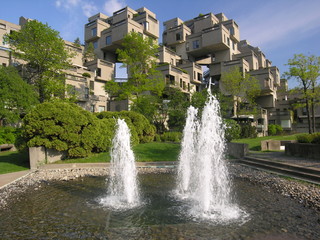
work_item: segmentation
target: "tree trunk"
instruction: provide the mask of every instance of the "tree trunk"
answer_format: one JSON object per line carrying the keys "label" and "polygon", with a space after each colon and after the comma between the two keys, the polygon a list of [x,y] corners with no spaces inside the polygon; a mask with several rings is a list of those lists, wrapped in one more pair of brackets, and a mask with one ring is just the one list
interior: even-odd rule
{"label": "tree trunk", "polygon": [[306,108],[307,114],[308,124],[309,134],[310,134],[312,133],[311,122],[310,108],[309,104],[309,100],[310,99],[306,98]]}

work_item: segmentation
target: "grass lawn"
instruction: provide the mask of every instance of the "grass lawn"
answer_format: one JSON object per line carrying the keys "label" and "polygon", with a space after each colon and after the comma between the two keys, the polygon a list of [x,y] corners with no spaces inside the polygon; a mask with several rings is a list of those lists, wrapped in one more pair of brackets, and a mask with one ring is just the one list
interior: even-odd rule
{"label": "grass lawn", "polygon": [[[150,143],[140,144],[132,148],[135,154],[136,161],[141,162],[146,162],[169,161],[176,161],[180,150],[180,145],[178,144],[168,143],[152,142]],[[110,162],[110,156],[109,152],[95,154],[89,157],[83,158],[72,159],[68,159],[56,162],[54,163],[85,163],[106,162]]]}
{"label": "grass lawn", "polygon": [[233,140],[232,142],[243,143],[245,143],[249,145],[249,150],[254,151],[261,151],[261,141],[266,140],[296,140],[296,136],[300,134],[294,134],[294,135],[276,136],[270,136],[254,138],[250,138]]}
{"label": "grass lawn", "polygon": [[29,169],[29,157],[27,152],[12,152],[6,151],[4,152],[0,152],[0,174],[1,174],[20,171],[27,170]]}

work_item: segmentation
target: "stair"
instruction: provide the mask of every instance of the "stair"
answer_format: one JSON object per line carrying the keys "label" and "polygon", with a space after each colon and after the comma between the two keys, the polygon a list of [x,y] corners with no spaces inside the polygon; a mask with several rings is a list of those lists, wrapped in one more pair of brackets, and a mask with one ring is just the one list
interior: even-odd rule
{"label": "stair", "polygon": [[268,170],[268,171],[282,175],[291,177],[309,182],[317,184],[320,184],[320,170],[313,168],[308,168],[295,165],[291,164],[272,161],[255,157],[246,156],[244,159],[240,160],[240,163],[256,168],[261,169]]}

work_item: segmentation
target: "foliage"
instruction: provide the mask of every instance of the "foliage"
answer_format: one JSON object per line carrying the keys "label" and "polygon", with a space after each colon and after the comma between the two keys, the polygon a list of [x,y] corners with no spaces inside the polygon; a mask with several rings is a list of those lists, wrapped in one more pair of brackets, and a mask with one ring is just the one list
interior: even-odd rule
{"label": "foliage", "polygon": [[161,100],[159,96],[153,95],[141,95],[136,101],[135,100],[131,106],[131,110],[135,112],[139,113],[143,115],[147,118],[150,123],[154,123],[156,118],[156,115],[158,111],[159,105],[161,104]]}
{"label": "foliage", "polygon": [[0,127],[0,144],[14,144],[16,140],[18,132],[19,132],[17,128],[12,127],[8,126],[4,127]]}
{"label": "foliage", "polygon": [[91,77],[90,73],[85,72],[81,75],[84,77],[90,78]]}
{"label": "foliage", "polygon": [[59,32],[52,29],[46,24],[33,20],[27,22],[21,29],[20,31],[13,31],[9,34],[5,36],[5,40],[9,43],[12,48],[12,52],[14,56],[26,62],[24,69],[24,75],[23,77],[27,79],[28,83],[33,84],[38,93],[40,103],[49,100],[53,97],[64,98],[65,88],[65,78],[61,71],[70,67],[69,60],[72,55],[65,47],[63,39],[59,36]]}
{"label": "foliage", "polygon": [[79,37],[78,37],[74,40],[73,44],[77,47],[81,47],[81,42]]}
{"label": "foliage", "polygon": [[132,138],[134,143],[145,143],[153,141],[155,134],[155,128],[143,115],[136,112],[130,111],[123,111],[119,112],[102,112],[97,114],[98,119],[110,119],[121,118],[125,120],[129,127],[131,131]]}
{"label": "foliage", "polygon": [[318,103],[320,98],[319,87],[320,65],[320,58],[314,55],[306,56],[302,54],[295,54],[293,58],[288,60],[289,70],[283,74],[285,75],[283,76],[293,79],[297,80],[300,86],[300,90],[299,93],[303,92],[302,93],[303,104],[297,107],[306,107],[307,115],[308,119],[309,133],[315,132],[315,105],[317,101]]}
{"label": "foliage", "polygon": [[229,119],[224,119],[224,123],[226,127],[225,131],[225,135],[226,141],[230,142],[234,139],[239,139],[240,137],[241,131],[241,127],[235,120]]}
{"label": "foliage", "polygon": [[300,143],[307,143],[320,144],[320,133],[318,132],[311,134],[301,134],[296,136],[297,141]]}
{"label": "foliage", "polygon": [[250,74],[241,72],[239,67],[234,67],[222,73],[221,78],[221,82],[223,90],[228,94],[235,97],[236,105],[236,114],[239,115],[241,114],[241,103],[246,103],[246,105],[249,105],[249,108],[254,108],[255,104],[255,99],[260,93],[260,88],[259,81],[254,77],[250,76]]}
{"label": "foliage", "polygon": [[181,132],[166,132],[161,135],[160,136],[161,141],[164,142],[173,142],[177,143],[181,142],[182,134]]}
{"label": "foliage", "polygon": [[28,112],[34,105],[38,103],[36,95],[34,91],[31,86],[22,80],[15,68],[11,67],[6,67],[0,66],[0,122],[4,119],[7,123],[14,122],[20,119],[20,116]]}
{"label": "foliage", "polygon": [[268,127],[268,135],[279,135],[283,132],[283,128],[279,125],[275,124],[269,124]]}
{"label": "foliage", "polygon": [[169,88],[170,89],[166,89],[165,93],[168,97],[169,103],[167,104],[168,110],[168,123],[170,130],[175,131],[179,131],[180,133],[183,129],[185,124],[187,108],[190,106],[190,102],[188,96],[180,91],[180,90]]}
{"label": "foliage", "polygon": [[90,61],[92,61],[96,59],[96,55],[94,51],[94,46],[92,42],[91,42],[87,44],[84,51],[83,59],[85,62]]}
{"label": "foliage", "polygon": [[98,119],[91,113],[84,110],[80,107],[74,104],[57,101],[55,102],[47,102],[39,105],[28,114],[27,114],[23,120],[23,133],[29,147],[38,146],[43,146],[61,151],[67,151],[69,157],[82,157],[87,156],[93,152],[106,151],[111,145],[111,140],[113,136],[113,130],[115,126],[115,120],[101,121]]}
{"label": "foliage", "polygon": [[105,87],[107,92],[118,96],[120,100],[129,98],[134,100],[140,96],[143,92],[150,91],[158,95],[161,95],[164,85],[164,80],[160,72],[156,70],[156,55],[158,51],[158,46],[153,39],[146,37],[145,38],[137,32],[131,32],[124,37],[122,45],[122,48],[118,48],[116,52],[118,56],[119,61],[123,62],[123,67],[127,67],[129,77],[127,82],[121,83],[121,86],[113,80],[107,82]]}
{"label": "foliage", "polygon": [[257,136],[257,134],[256,127],[251,125],[251,124],[247,123],[249,124],[241,124],[241,132],[240,137],[243,138],[256,138]]}

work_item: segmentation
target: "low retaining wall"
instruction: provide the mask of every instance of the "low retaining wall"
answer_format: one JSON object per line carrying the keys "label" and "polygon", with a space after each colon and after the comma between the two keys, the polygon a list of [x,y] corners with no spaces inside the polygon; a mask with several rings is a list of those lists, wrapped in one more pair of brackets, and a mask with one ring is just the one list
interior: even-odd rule
{"label": "low retaining wall", "polygon": [[285,150],[285,145],[288,143],[294,143],[297,141],[293,140],[263,140],[265,141],[261,141],[261,151],[274,151]]}
{"label": "low retaining wall", "polygon": [[232,157],[237,158],[242,158],[247,155],[249,150],[248,145],[249,144],[239,143],[234,143],[231,142],[227,143],[227,154]]}
{"label": "low retaining wall", "polygon": [[318,144],[298,143],[286,143],[285,148],[285,154],[289,156],[293,156],[302,157],[310,159],[315,159],[320,160],[320,145]]}
{"label": "low retaining wall", "polygon": [[60,152],[54,149],[48,149],[42,146],[43,147],[31,147],[30,146],[29,151],[30,169],[35,169],[42,165],[47,163],[51,163],[64,159],[66,156],[66,152]]}

